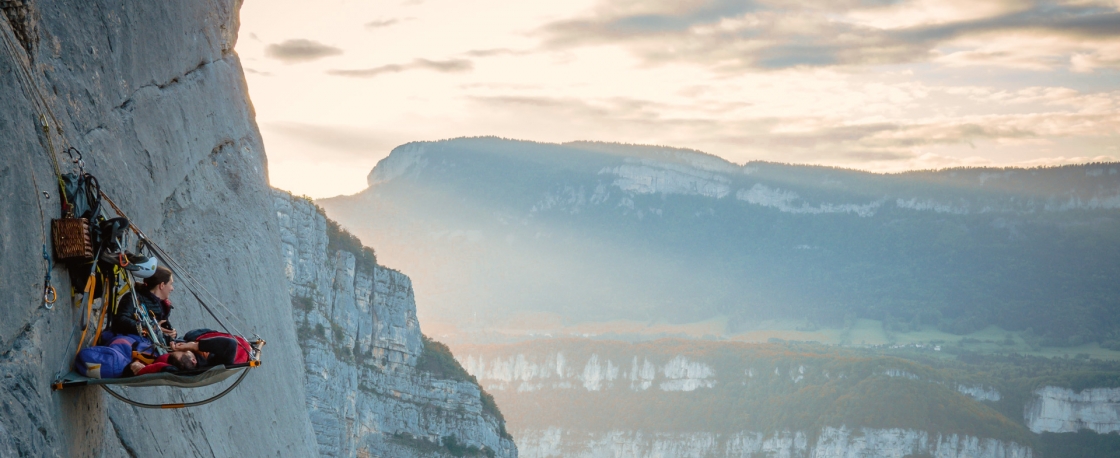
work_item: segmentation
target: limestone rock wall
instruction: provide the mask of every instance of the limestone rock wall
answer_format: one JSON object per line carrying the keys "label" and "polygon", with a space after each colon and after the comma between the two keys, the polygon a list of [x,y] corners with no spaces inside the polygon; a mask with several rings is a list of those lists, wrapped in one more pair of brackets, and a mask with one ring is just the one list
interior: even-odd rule
{"label": "limestone rock wall", "polygon": [[546,430],[522,432],[518,439],[522,456],[535,458],[558,457],[634,458],[651,456],[666,457],[717,456],[726,457],[836,458],[849,457],[876,458],[900,458],[910,456],[931,456],[939,458],[1032,458],[1032,449],[1018,444],[958,435],[933,436],[921,431],[898,429],[862,429],[855,431],[844,428],[824,428],[813,442],[804,432],[781,432],[770,434],[747,432],[729,435],[705,433],[645,433],[638,431],[614,431],[598,434],[579,433],[554,428]]}
{"label": "limestone rock wall", "polygon": [[1076,432],[1082,429],[1089,429],[1101,434],[1120,431],[1120,388],[1092,388],[1077,392],[1067,388],[1048,386],[1035,391],[1035,398],[1024,408],[1024,422],[1034,433],[1051,432],[1057,433]]}
{"label": "limestone rock wall", "polygon": [[298,326],[306,367],[307,405],[316,434],[320,456],[341,457],[372,456],[442,456],[450,450],[437,446],[446,436],[455,436],[459,443],[493,451],[495,456],[514,457],[518,455],[512,440],[501,436],[501,427],[493,416],[483,412],[479,387],[473,383],[435,378],[416,367],[423,348],[411,281],[405,274],[380,266],[361,266],[352,252],[328,249],[327,219],[312,202],[277,190],[274,203],[282,234],[286,274],[290,282],[291,314]]}
{"label": "limestone rock wall", "polygon": [[[280,240],[266,176],[266,159],[235,51],[239,0],[104,1],[100,0],[23,0],[4,2],[0,33],[18,39],[19,53],[0,52],[0,251],[0,452],[0,456],[316,456],[315,435],[306,411],[304,373],[286,286]],[[40,253],[49,236],[49,219],[59,216],[57,187],[32,88],[37,87],[60,124],[61,135],[51,132],[61,162],[63,149],[72,145],[84,153],[85,166],[135,223],[169,251],[207,288],[219,295],[241,321],[229,320],[251,336],[254,332],[268,341],[263,366],[252,371],[238,389],[212,405],[172,411],[136,409],[113,399],[95,387],[51,392],[50,381],[71,364],[81,310],[71,306],[65,269],[56,263],[52,276],[61,298],[50,311],[40,301],[44,266]],[[178,402],[202,399],[218,392],[225,385],[188,390],[167,388],[117,388],[121,392],[142,402]],[[181,288],[171,298],[176,305],[173,322],[182,330],[216,325]],[[32,74],[31,85],[19,78],[24,67]],[[64,172],[75,166],[63,161]]]}

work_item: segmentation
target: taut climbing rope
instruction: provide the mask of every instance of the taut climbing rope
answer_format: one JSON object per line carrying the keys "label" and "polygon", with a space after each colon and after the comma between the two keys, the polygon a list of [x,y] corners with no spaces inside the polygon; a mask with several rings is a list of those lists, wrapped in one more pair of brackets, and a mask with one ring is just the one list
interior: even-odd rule
{"label": "taut climbing rope", "polygon": [[[247,326],[245,322],[230,310],[219,298],[196,279],[180,264],[173,258],[160,246],[146,236],[131,220],[107,194],[101,191],[100,196],[118,215],[129,221],[129,227],[137,236],[142,244],[148,247],[158,259],[166,264],[183,283],[191,294],[200,305],[227,333],[236,334],[248,340],[238,327],[232,324],[228,324],[217,315],[199,294],[199,290],[224,311],[226,316],[238,321]],[[252,353],[252,348],[244,348],[248,353]]]}

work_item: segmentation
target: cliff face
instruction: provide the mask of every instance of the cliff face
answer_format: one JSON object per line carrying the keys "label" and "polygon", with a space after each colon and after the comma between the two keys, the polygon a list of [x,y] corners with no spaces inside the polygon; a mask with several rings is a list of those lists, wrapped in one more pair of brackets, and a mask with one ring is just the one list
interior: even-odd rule
{"label": "cliff face", "polygon": [[458,445],[492,451],[496,456],[513,457],[518,455],[512,440],[502,436],[499,420],[484,410],[479,386],[473,383],[439,378],[416,367],[424,350],[410,278],[401,273],[360,259],[349,251],[329,249],[327,219],[312,202],[277,191],[274,202],[281,229],[287,278],[290,282],[291,314],[298,328],[306,366],[307,402],[321,455],[334,457],[375,456],[438,456],[452,452],[443,439],[453,435]]}
{"label": "cliff face", "polygon": [[1034,391],[1035,398],[1024,408],[1024,421],[1034,433],[1050,432],[1059,433],[1076,432],[1082,429],[1089,429],[1101,434],[1120,431],[1120,388],[1092,388],[1077,392],[1067,388],[1048,386]]}
{"label": "cliff face", "polygon": [[[21,37],[19,54],[0,54],[0,274],[0,456],[315,456],[316,440],[306,410],[301,352],[291,317],[278,230],[266,177],[266,162],[235,47],[239,1],[4,1],[0,33]],[[56,374],[69,368],[78,336],[74,333],[83,311],[68,304],[70,287],[63,266],[55,265],[52,278],[61,296],[52,311],[41,306],[43,244],[49,245],[49,219],[59,215],[58,189],[30,87],[17,76],[26,62],[33,80],[61,125],[62,137],[51,132],[61,160],[68,145],[83,151],[86,168],[138,226],[175,256],[199,281],[216,294],[245,322],[243,331],[267,339],[263,366],[252,371],[238,389],[217,402],[203,407],[171,411],[137,409],[112,399],[95,387],[52,392],[48,386]],[[199,400],[216,394],[224,385],[190,390],[167,388],[116,388],[141,402],[177,402]],[[173,321],[181,331],[215,324],[182,289],[171,296],[176,305]],[[75,167],[63,161],[64,173]]]}
{"label": "cliff face", "polygon": [[813,442],[802,432],[783,432],[768,434],[747,432],[725,435],[706,433],[644,433],[640,431],[614,431],[598,434],[575,433],[555,428],[549,430],[525,432],[518,439],[522,456],[536,458],[559,457],[681,457],[708,456],[752,458],[758,456],[793,458],[830,458],[853,457],[876,458],[897,458],[909,456],[934,456],[940,458],[1031,458],[1033,454],[1030,448],[991,439],[981,439],[969,436],[945,435],[931,436],[923,431],[900,429],[861,429],[854,431],[843,428],[824,428]]}
{"label": "cliff face", "polygon": [[500,345],[460,345],[457,349],[464,366],[500,402],[522,457],[691,457],[837,457],[900,458],[906,456],[934,456],[942,458],[1026,458],[1034,455],[1034,439],[1026,428],[990,408],[995,389],[977,384],[963,391],[960,384],[934,368],[896,358],[811,347],[803,352],[795,347],[692,341],[663,341],[632,343],[575,339],[560,339]]}

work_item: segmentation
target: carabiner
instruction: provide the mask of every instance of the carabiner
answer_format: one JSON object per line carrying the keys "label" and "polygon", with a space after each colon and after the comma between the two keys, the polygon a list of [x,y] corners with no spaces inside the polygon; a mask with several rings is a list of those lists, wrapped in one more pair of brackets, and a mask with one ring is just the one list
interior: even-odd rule
{"label": "carabiner", "polygon": [[[70,146],[66,151],[70,158],[74,163],[78,163],[78,162],[83,160],[83,156],[81,152],[76,147]],[[74,153],[77,153],[78,157],[77,159],[74,159]]]}
{"label": "carabiner", "polygon": [[42,247],[42,254],[43,258],[46,263],[46,270],[44,276],[44,286],[43,293],[44,307],[48,310],[53,309],[53,305],[57,300],[58,295],[56,289],[51,285],[52,277],[53,263],[45,244]]}
{"label": "carabiner", "polygon": [[44,289],[43,299],[44,301],[44,307],[49,310],[53,309],[53,305],[57,300],[58,296],[57,291],[52,285],[47,284]]}

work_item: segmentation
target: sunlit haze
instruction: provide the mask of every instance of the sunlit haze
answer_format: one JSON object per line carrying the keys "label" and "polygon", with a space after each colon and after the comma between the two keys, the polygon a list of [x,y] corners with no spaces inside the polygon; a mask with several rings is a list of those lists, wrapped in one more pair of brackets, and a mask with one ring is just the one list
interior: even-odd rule
{"label": "sunlit haze", "polygon": [[395,146],[412,141],[488,135],[547,142],[585,140],[664,145],[702,150],[738,163],[753,160],[832,165],[875,171],[894,171],[970,165],[1043,165],[1118,160],[1120,150],[1120,3],[1083,1],[1059,3],[946,1],[854,2],[787,2],[578,0],[569,2],[416,0],[398,2],[247,0],[242,9],[238,47],[268,155],[272,185],[314,198],[354,193],[366,187],[366,174]]}

